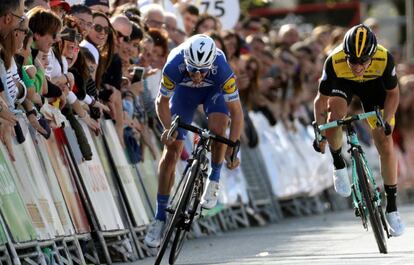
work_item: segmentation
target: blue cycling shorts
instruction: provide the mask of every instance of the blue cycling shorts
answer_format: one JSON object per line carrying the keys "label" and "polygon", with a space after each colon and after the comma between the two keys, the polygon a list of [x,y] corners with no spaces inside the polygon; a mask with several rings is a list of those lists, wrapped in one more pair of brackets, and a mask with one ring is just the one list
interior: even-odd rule
{"label": "blue cycling shorts", "polygon": [[[203,104],[204,111],[207,117],[211,113],[222,113],[226,115],[229,115],[228,109],[225,101],[223,96],[223,92],[221,88],[215,87],[191,87],[177,86],[172,97],[170,101],[170,107],[172,117],[179,115],[181,121],[187,124],[191,124],[193,120],[194,114],[196,109],[198,105]],[[183,140],[187,132],[186,130],[179,128],[178,133],[177,140]]]}

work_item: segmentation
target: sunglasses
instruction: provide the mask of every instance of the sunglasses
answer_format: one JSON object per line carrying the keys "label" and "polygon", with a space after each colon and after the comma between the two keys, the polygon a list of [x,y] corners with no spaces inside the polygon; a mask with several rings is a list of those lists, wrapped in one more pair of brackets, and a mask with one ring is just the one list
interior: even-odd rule
{"label": "sunglasses", "polygon": [[190,73],[194,73],[201,72],[199,73],[204,74],[207,73],[210,69],[210,67],[206,68],[200,68],[189,65],[186,65],[186,70]]}
{"label": "sunglasses", "polygon": [[103,26],[99,24],[95,24],[94,26],[94,30],[99,33],[101,33],[103,30],[105,34],[109,34],[111,31],[110,27],[103,27]]}
{"label": "sunglasses", "polygon": [[347,61],[351,64],[356,65],[363,65],[370,61],[371,59],[371,57],[367,56],[362,57],[358,58],[353,57],[349,56],[346,56]]}
{"label": "sunglasses", "polygon": [[124,34],[118,31],[116,31],[118,37],[123,39],[124,42],[129,42],[131,40],[130,37],[131,36],[127,36],[123,35]]}
{"label": "sunglasses", "polygon": [[11,12],[10,14],[15,17],[19,19],[20,20],[19,23],[22,23],[27,17],[24,15],[20,16],[15,14]]}

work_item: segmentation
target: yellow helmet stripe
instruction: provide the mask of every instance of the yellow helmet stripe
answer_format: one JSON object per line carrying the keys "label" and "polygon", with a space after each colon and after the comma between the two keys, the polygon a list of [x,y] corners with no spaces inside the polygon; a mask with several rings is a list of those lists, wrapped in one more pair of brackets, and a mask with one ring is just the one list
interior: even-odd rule
{"label": "yellow helmet stripe", "polygon": [[[359,27],[357,30],[356,37],[355,41],[356,55],[358,58],[360,57],[364,49],[366,41],[367,36],[367,32],[366,28],[363,27]],[[362,33],[362,41],[360,41],[360,37]],[[360,48],[359,46],[360,43]]]}

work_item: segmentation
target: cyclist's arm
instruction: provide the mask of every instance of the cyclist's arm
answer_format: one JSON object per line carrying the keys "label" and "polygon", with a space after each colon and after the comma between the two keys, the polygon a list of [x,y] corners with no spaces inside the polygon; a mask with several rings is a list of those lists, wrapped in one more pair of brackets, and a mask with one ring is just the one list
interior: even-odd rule
{"label": "cyclist's arm", "polygon": [[318,92],[318,93],[314,100],[314,118],[318,125],[325,124],[327,120],[328,110],[328,102],[329,96],[323,95],[322,93]]}
{"label": "cyclist's arm", "polygon": [[239,140],[243,129],[244,127],[244,117],[241,105],[240,100],[236,100],[228,102],[227,101],[227,106],[230,113],[231,120],[230,129],[230,137],[229,135],[230,140],[235,141]]}
{"label": "cyclist's arm", "polygon": [[394,116],[396,112],[399,102],[399,96],[400,90],[399,92],[398,82],[393,56],[387,51],[387,63],[386,68],[383,74],[383,81],[386,91],[386,96],[384,106],[384,112],[383,116],[384,120],[389,123]]}
{"label": "cyclist's arm", "polygon": [[158,93],[158,95],[156,99],[156,112],[158,117],[164,128],[165,129],[169,129],[171,124],[172,119],[171,118],[171,112],[169,106],[169,98],[164,96],[160,93]]}
{"label": "cyclist's arm", "polygon": [[332,63],[332,59],[328,58],[325,63],[321,78],[319,84],[318,93],[314,100],[314,118],[318,125],[323,124],[327,122],[328,108],[328,102],[329,96],[334,85],[333,77],[335,76]]}
{"label": "cyclist's arm", "polygon": [[390,123],[391,119],[394,117],[398,107],[400,94],[398,84],[394,89],[388,90],[386,90],[386,96],[384,106],[384,121]]}
{"label": "cyclist's arm", "polygon": [[[234,141],[239,140],[242,131],[244,127],[244,118],[242,109],[239,97],[238,89],[237,89],[235,77],[226,63],[223,67],[224,70],[228,70],[230,74],[228,79],[224,83],[222,86],[225,101],[230,114],[231,121],[230,128],[230,140]],[[224,68],[227,66],[228,69]]]}
{"label": "cyclist's arm", "polygon": [[170,108],[169,107],[169,102],[170,98],[173,94],[175,87],[175,83],[164,73],[162,77],[159,92],[156,99],[156,112],[158,117],[164,128],[165,129],[169,129],[172,121]]}

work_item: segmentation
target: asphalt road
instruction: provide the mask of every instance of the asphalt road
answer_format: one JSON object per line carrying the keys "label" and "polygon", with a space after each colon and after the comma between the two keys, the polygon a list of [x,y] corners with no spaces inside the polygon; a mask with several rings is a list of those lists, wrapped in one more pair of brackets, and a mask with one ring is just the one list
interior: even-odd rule
{"label": "asphalt road", "polygon": [[[292,264],[333,265],[368,265],[372,264],[379,265],[405,265],[414,264],[414,206],[407,205],[399,208],[406,226],[405,234],[397,238],[392,238],[387,241],[389,254],[379,254],[374,236],[371,231],[365,231],[362,226],[360,220],[356,218],[350,210],[340,212],[296,218],[288,218],[278,223],[260,227],[246,228],[231,232],[227,232],[220,235],[204,237],[198,239],[186,241],[177,263],[178,264],[207,265],[213,264],[242,265]],[[147,258],[133,263],[137,265],[148,265],[154,263],[154,258]],[[167,264],[168,256],[164,256],[163,264]]]}

